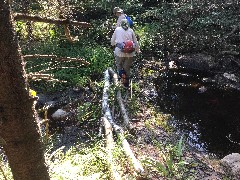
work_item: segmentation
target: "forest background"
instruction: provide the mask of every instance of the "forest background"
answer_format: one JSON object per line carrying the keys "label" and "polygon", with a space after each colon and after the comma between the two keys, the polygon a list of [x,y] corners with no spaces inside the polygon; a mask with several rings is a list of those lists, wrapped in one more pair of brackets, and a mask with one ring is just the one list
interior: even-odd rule
{"label": "forest background", "polygon": [[[66,26],[47,23],[29,21],[17,19],[14,21],[19,44],[21,48],[23,56],[39,54],[60,57],[83,59],[79,62],[60,62],[45,58],[31,59],[26,60],[26,71],[29,76],[30,87],[38,93],[62,92],[71,87],[75,87],[85,90],[89,89],[100,98],[102,88],[103,72],[114,64],[112,48],[109,43],[113,31],[112,26],[116,21],[111,10],[116,6],[120,7],[134,20],[134,29],[139,38],[142,54],[137,57],[137,61],[147,62],[154,61],[164,63],[169,62],[171,57],[189,54],[206,54],[214,57],[214,62],[219,64],[223,67],[229,65],[218,62],[224,58],[231,58],[238,67],[239,49],[239,2],[234,0],[225,2],[221,1],[152,1],[84,1],[56,0],[42,1],[11,1],[11,9],[13,13],[23,13],[51,19],[66,19],[70,21],[89,22],[92,27],[85,28],[74,25],[70,23]],[[52,165],[50,175],[54,179],[81,178],[85,177],[92,178],[95,174],[99,178],[106,179],[110,177],[112,173],[106,173],[107,165],[101,142],[95,137],[96,133],[91,133],[90,137],[92,144],[85,147],[81,144],[63,151],[52,148],[56,140],[53,137],[49,143],[49,137],[42,137],[46,144],[46,148],[50,153],[51,158],[47,158]],[[145,175],[141,178],[166,177],[181,178],[195,176],[191,173],[186,173],[190,165],[181,157],[182,149],[182,138],[177,145],[167,145],[165,157],[161,162],[145,160],[147,166],[151,166],[151,173]],[[95,96],[91,95],[78,105],[78,120],[80,125],[87,125],[82,121],[89,120],[92,129],[97,129],[96,123],[101,116],[101,109],[98,109],[100,101],[88,101]],[[123,157],[118,163],[124,167],[125,178],[135,178],[140,176],[134,173],[130,166]],[[1,169],[5,178],[12,176],[9,168],[5,166]],[[79,154],[89,157],[92,161],[88,162],[84,158],[82,163],[77,163]],[[132,110],[140,105],[134,100],[130,106]],[[72,170],[62,173],[64,168],[70,164]],[[119,148],[115,156],[120,157],[122,152]],[[136,83],[134,87],[136,92],[140,92]],[[144,69],[143,74],[148,72],[151,76],[151,71]],[[190,163],[192,168],[197,164]],[[75,174],[75,166],[79,173]],[[176,159],[174,163],[172,155]],[[102,162],[99,165],[99,158]],[[53,162],[53,152],[55,157]]]}

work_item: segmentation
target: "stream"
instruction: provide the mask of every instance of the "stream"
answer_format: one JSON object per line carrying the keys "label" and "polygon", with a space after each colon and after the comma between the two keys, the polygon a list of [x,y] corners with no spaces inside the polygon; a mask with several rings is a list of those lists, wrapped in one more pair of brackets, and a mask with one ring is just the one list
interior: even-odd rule
{"label": "stream", "polygon": [[155,84],[158,95],[157,102],[163,112],[171,114],[173,118],[169,123],[180,133],[185,135],[189,144],[201,151],[217,157],[222,158],[231,153],[240,153],[240,91],[229,89],[220,89],[215,86],[214,83],[207,83],[203,82],[204,76],[199,75],[183,74],[179,75],[178,73],[165,71],[159,75],[155,80]]}

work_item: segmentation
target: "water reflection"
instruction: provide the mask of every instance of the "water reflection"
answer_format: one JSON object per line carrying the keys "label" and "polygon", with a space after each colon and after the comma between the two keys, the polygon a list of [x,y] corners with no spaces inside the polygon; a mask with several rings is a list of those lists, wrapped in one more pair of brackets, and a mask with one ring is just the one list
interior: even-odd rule
{"label": "water reflection", "polygon": [[240,94],[239,92],[215,88],[213,84],[205,84],[201,81],[202,77],[197,76],[193,77],[191,76],[179,77],[175,75],[177,74],[164,72],[161,76],[157,78],[155,82],[158,95],[158,104],[162,110],[173,115],[174,117],[171,123],[175,128],[184,133],[187,137],[189,144],[197,148],[202,151],[212,153],[218,157],[222,157],[230,153],[236,152],[240,153]]}

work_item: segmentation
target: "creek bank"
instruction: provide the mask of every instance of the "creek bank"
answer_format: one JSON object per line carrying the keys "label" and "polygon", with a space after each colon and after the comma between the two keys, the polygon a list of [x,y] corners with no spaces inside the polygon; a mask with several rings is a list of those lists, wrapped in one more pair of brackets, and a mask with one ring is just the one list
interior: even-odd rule
{"label": "creek bank", "polygon": [[169,66],[168,67],[174,71],[178,72],[180,76],[186,76],[185,72],[186,73],[192,76],[198,76],[202,81],[202,86],[206,85],[213,85],[217,88],[225,90],[233,90],[240,91],[240,59],[230,55],[223,55],[213,56],[206,54],[200,53],[198,54],[192,54],[178,55],[174,54],[168,57]]}
{"label": "creek bank", "polygon": [[[140,69],[136,69],[136,75],[133,79],[134,82],[138,82],[141,89],[139,96],[140,103],[142,104],[142,115],[140,116],[130,117],[135,120],[132,123],[134,128],[132,129],[130,138],[128,138],[132,149],[139,160],[143,160],[146,156],[160,161],[160,150],[154,146],[154,141],[156,140],[164,144],[170,143],[176,144],[182,134],[178,132],[172,133],[166,132],[161,126],[152,124],[150,130],[146,125],[146,120],[150,120],[154,117],[154,113],[149,110],[147,103],[150,102],[156,105],[155,101],[158,97],[154,85],[153,81],[159,73],[158,70],[162,69],[161,65],[157,65],[153,62],[143,60],[138,66]],[[68,113],[68,116],[64,119],[69,119],[69,125],[63,123],[67,123],[61,120],[61,125],[64,126],[64,136],[60,137],[66,140],[66,139],[70,139],[70,141],[61,141],[61,145],[68,143],[74,145],[77,139],[76,136],[79,136],[82,142],[87,142],[88,140],[86,137],[89,131],[95,131],[95,136],[99,130],[97,122],[94,127],[84,126],[77,121],[77,104],[72,102],[91,102],[91,97],[95,96],[93,92],[86,90],[88,89],[75,92],[71,88],[65,92],[61,92],[57,95],[49,95],[47,99],[43,94],[44,103],[49,102],[55,105],[51,108],[55,111],[48,114],[51,115],[59,109],[61,109]],[[184,160],[190,164],[188,167],[190,171],[185,174],[195,179],[221,179],[225,176],[223,171],[219,166],[219,160],[213,159],[204,153],[198,151],[193,147],[187,147],[183,155]],[[151,73],[148,75],[141,75],[141,69],[145,67],[152,70],[157,73],[153,77]],[[149,171],[151,178],[160,179],[163,177]],[[76,129],[74,130],[72,134],[72,128]],[[74,106],[70,104],[75,104]]]}
{"label": "creek bank", "polygon": [[[165,62],[166,67],[162,67],[158,76],[155,80],[156,87],[158,94],[158,100],[162,109],[172,114],[177,121],[173,119],[172,124],[178,132],[185,132],[188,136],[188,143],[199,150],[210,154],[211,158],[211,151],[215,155],[219,155],[217,163],[222,172],[225,170],[226,175],[238,179],[239,163],[235,156],[233,157],[231,153],[239,153],[240,146],[239,141],[240,143],[240,115],[239,111],[240,103],[240,62],[239,58],[231,55],[223,54],[214,57],[210,55],[201,53],[197,54],[190,54],[180,55],[174,54],[168,57],[166,64]],[[225,159],[229,157],[234,158],[230,160],[237,163],[236,164],[226,163]],[[224,163],[218,162],[221,158]],[[219,166],[223,164],[223,168]]]}

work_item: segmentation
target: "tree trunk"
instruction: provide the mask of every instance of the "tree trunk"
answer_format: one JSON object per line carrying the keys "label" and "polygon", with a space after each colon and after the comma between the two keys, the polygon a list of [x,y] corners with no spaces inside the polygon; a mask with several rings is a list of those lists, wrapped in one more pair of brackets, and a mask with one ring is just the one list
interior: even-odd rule
{"label": "tree trunk", "polygon": [[46,180],[50,179],[45,162],[44,155],[44,151],[41,143],[36,121],[36,113],[33,104],[33,99],[29,94],[29,89],[26,80],[26,74],[24,68],[24,64],[13,25],[8,1],[0,1],[0,75],[0,137],[5,141],[3,148],[6,154],[15,180]]}

